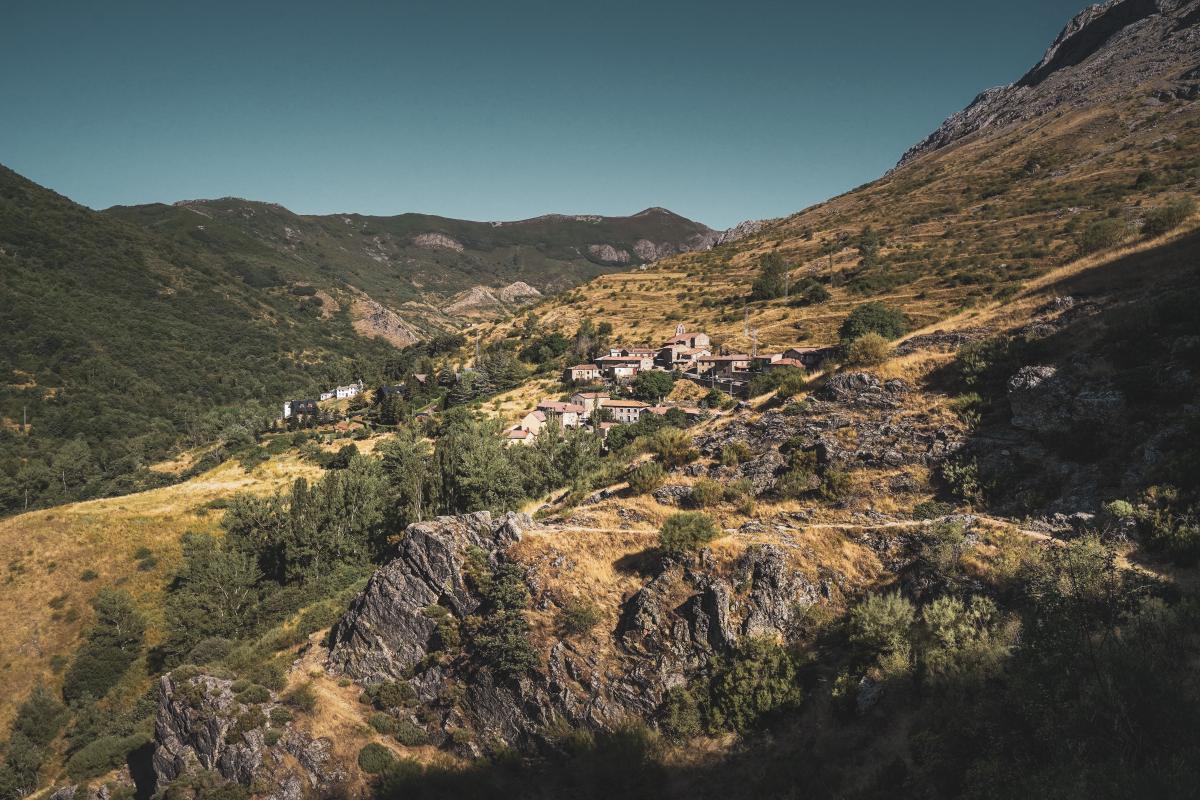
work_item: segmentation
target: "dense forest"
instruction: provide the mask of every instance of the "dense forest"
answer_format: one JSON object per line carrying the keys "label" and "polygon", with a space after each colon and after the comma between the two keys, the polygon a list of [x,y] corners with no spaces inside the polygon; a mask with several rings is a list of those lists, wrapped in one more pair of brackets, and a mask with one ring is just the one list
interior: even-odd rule
{"label": "dense forest", "polygon": [[320,320],[305,296],[253,288],[237,275],[236,265],[202,258],[179,243],[159,239],[121,221],[88,210],[0,168],[0,294],[6,299],[0,315],[0,374],[0,511],[9,512],[155,485],[167,478],[145,470],[175,447],[254,435],[278,416],[278,404],[292,396],[312,396],[322,388],[356,379],[380,380],[398,354],[389,344],[356,336],[344,312],[330,320]]}

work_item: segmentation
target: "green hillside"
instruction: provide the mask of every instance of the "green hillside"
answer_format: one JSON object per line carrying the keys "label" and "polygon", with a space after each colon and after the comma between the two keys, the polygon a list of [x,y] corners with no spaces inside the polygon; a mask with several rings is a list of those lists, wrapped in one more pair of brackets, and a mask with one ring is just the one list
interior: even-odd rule
{"label": "green hillside", "polygon": [[273,416],[276,401],[292,393],[311,393],[319,386],[355,377],[395,352],[388,344],[356,335],[344,311],[322,320],[301,298],[284,291],[264,291],[252,281],[239,279],[242,261],[214,257],[182,242],[157,237],[113,216],[95,213],[0,167],[0,337],[0,509],[10,511],[139,486],[154,476],[143,469],[183,438],[205,440],[228,426]]}

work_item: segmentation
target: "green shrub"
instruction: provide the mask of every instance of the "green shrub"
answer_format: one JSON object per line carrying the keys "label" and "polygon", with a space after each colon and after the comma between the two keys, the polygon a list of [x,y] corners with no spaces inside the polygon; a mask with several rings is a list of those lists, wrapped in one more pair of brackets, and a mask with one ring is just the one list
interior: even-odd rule
{"label": "green shrub", "polygon": [[238,742],[246,733],[266,726],[267,718],[259,705],[251,706],[237,717],[233,725],[227,730],[225,738],[226,743],[233,744]]}
{"label": "green shrub", "polygon": [[977,504],[983,501],[983,489],[980,481],[977,463],[973,460],[958,462],[947,462],[942,465],[941,472],[941,477],[956,498],[963,502]]}
{"label": "green shrub", "polygon": [[264,742],[266,746],[271,747],[277,744],[280,740],[282,738],[283,732],[274,728],[269,728],[264,733]]}
{"label": "green shrub", "polygon": [[827,500],[833,502],[844,500],[850,498],[852,491],[852,481],[850,475],[847,471],[837,468],[831,467],[826,469],[822,476],[819,491],[822,497]]}
{"label": "green shrub", "polygon": [[711,518],[702,512],[678,512],[667,518],[660,531],[660,546],[666,554],[676,556],[695,551],[719,536],[719,530]]}
{"label": "green shrub", "polygon": [[752,457],[753,452],[748,445],[741,441],[732,441],[722,447],[720,458],[720,463],[724,466],[736,466]]}
{"label": "green shrub", "polygon": [[870,595],[852,609],[849,616],[849,638],[863,656],[876,659],[888,674],[896,674],[908,668],[912,654],[911,638],[916,612],[912,603],[897,593],[883,595]]}
{"label": "green shrub", "polygon": [[397,681],[382,683],[368,688],[367,693],[372,703],[377,709],[386,711],[407,706],[413,703],[416,698],[416,693],[412,686],[406,681]]}
{"label": "green shrub", "polygon": [[140,653],[145,631],[145,621],[129,594],[123,591],[102,589],[93,600],[92,605],[96,612],[96,621],[65,677],[62,691],[64,699],[70,702],[87,695],[96,698],[102,697],[117,684]]}
{"label": "green shrub", "polygon": [[85,582],[89,582],[97,579],[99,575],[95,570],[87,569],[80,574],[80,581]]}
{"label": "green shrub", "polygon": [[951,410],[968,425],[972,426],[977,425],[982,416],[983,401],[979,393],[971,392],[952,399],[949,404]]}
{"label": "green shrub", "polygon": [[66,773],[72,780],[81,781],[102,775],[124,764],[129,753],[145,745],[149,740],[144,735],[136,734],[129,736],[105,736],[92,741],[73,754],[68,760],[65,766]]}
{"label": "green shrub", "polygon": [[660,712],[660,727],[667,736],[677,741],[681,741],[696,737],[703,732],[703,723],[700,705],[693,693],[685,687],[674,687],[666,693]]}
{"label": "green shrub", "polygon": [[342,610],[337,604],[330,601],[317,604],[306,609],[300,617],[296,624],[297,631],[305,637],[317,631],[331,627],[338,621],[341,616]]}
{"label": "green shrub", "polygon": [[631,470],[628,475],[628,480],[631,491],[637,494],[647,494],[658,488],[665,481],[666,473],[662,466],[656,462],[648,461],[638,465]]}
{"label": "green shrub", "polygon": [[1146,216],[1142,230],[1143,234],[1148,237],[1160,236],[1180,226],[1195,210],[1195,201],[1189,197],[1184,197],[1170,202],[1160,208],[1153,210]]}
{"label": "green shrub", "polygon": [[951,504],[934,500],[928,500],[915,505],[913,509],[913,516],[917,519],[932,519],[945,516],[954,512],[954,506]]}
{"label": "green shrub", "polygon": [[212,664],[223,660],[230,654],[236,643],[230,639],[218,637],[211,637],[202,640],[195,645],[187,656],[188,661],[194,664]]}
{"label": "green shrub", "polygon": [[1084,255],[1111,248],[1121,243],[1127,234],[1127,225],[1119,219],[1107,218],[1090,223],[1079,236],[1079,249]]}
{"label": "green shrub", "polygon": [[801,307],[815,305],[827,302],[831,298],[831,294],[825,286],[817,281],[810,279],[796,287],[790,306]]}
{"label": "green shrub", "polygon": [[582,635],[588,633],[598,625],[603,616],[601,610],[596,604],[580,600],[571,600],[558,613],[557,618],[558,628],[568,635]]}
{"label": "green shrub", "polygon": [[684,431],[673,427],[666,427],[658,430],[653,434],[650,440],[650,449],[666,466],[671,467],[681,466],[695,459],[699,455],[692,447],[691,437]]}
{"label": "green shrub", "polygon": [[362,771],[372,775],[384,773],[397,762],[391,750],[375,741],[364,746],[359,752],[357,759],[358,765]]}
{"label": "green shrub", "polygon": [[724,491],[721,485],[714,480],[707,478],[700,478],[691,488],[690,498],[692,503],[701,508],[710,507],[722,501],[724,497]]}
{"label": "green shrub", "polygon": [[710,697],[708,713],[709,728],[715,731],[726,730],[744,731],[754,726],[764,715],[798,706],[802,698],[802,692],[797,680],[796,664],[790,653],[771,639],[751,637],[740,642],[732,658],[720,665],[710,684]]}
{"label": "green shrub", "polygon": [[[239,669],[240,674],[249,681],[260,684],[274,691],[278,691],[286,687],[286,669],[283,663],[277,658],[271,658],[267,660],[256,660]],[[231,668],[237,669],[237,665],[229,664]],[[234,658],[236,654],[231,653],[230,658]]]}
{"label": "green shrub", "polygon": [[887,360],[890,350],[887,340],[878,333],[870,332],[852,341],[846,348],[846,360],[848,364],[859,366],[872,366],[880,364]]}
{"label": "green shrub", "polygon": [[315,691],[311,682],[307,682],[297,687],[286,694],[283,699],[284,703],[297,711],[304,713],[312,712],[315,708],[317,704],[317,699]]}
{"label": "green shrub", "polygon": [[839,336],[843,342],[852,342],[869,333],[875,333],[887,340],[895,339],[903,335],[908,329],[909,322],[903,311],[881,302],[871,302],[857,306],[844,321],[839,329]]}
{"label": "green shrub", "polygon": [[281,706],[277,706],[271,709],[269,716],[270,721],[273,725],[282,726],[292,721],[293,717],[292,712],[285,707]]}
{"label": "green shrub", "polygon": [[394,717],[389,714],[382,712],[373,712],[368,719],[369,726],[379,733],[386,735],[396,733],[399,721]]}
{"label": "green shrub", "polygon": [[262,685],[252,684],[241,691],[236,693],[236,698],[240,703],[248,705],[265,703],[271,700],[271,691]]}
{"label": "green shrub", "polygon": [[427,732],[422,728],[409,720],[402,720],[398,722],[395,732],[395,739],[401,744],[408,747],[416,747],[428,744],[429,740]]}

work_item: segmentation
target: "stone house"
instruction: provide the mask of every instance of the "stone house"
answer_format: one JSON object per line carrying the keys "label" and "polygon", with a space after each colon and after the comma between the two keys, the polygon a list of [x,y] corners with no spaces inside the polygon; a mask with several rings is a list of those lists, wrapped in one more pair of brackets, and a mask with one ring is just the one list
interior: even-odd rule
{"label": "stone house", "polygon": [[564,374],[564,381],[570,383],[578,383],[598,380],[601,376],[601,369],[599,365],[595,364],[580,364],[566,368]]}
{"label": "stone house", "polygon": [[609,394],[605,392],[577,392],[570,396],[570,403],[583,407],[584,411],[581,418],[584,422],[588,421],[600,405],[601,402],[610,398]]}
{"label": "stone house", "polygon": [[749,369],[751,361],[751,356],[747,354],[732,354],[728,355],[709,355],[701,356],[696,359],[696,368],[698,373],[704,374],[712,372],[724,374],[730,374],[737,371],[744,371]]}
{"label": "stone house", "polygon": [[585,412],[585,407],[574,403],[546,400],[538,403],[537,410],[545,415],[547,422],[554,420],[563,428],[569,428],[580,427],[582,423],[582,416]]}
{"label": "stone house", "polygon": [[505,434],[505,442],[506,446],[519,445],[531,445],[535,441],[536,435],[525,429],[518,426],[510,429]]}
{"label": "stone house", "polygon": [[632,379],[642,369],[643,359],[639,356],[606,356],[595,360],[605,377],[615,381],[624,381]]}
{"label": "stone house", "polygon": [[649,408],[648,404],[638,400],[618,399],[606,399],[601,402],[601,407],[611,413],[612,421],[622,424],[631,424],[638,421],[644,409]]}

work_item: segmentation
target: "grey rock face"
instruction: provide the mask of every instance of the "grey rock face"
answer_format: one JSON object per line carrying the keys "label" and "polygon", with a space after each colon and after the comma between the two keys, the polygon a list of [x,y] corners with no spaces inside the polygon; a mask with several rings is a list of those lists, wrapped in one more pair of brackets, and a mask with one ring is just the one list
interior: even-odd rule
{"label": "grey rock face", "polygon": [[900,398],[909,392],[909,387],[902,381],[893,379],[883,383],[875,376],[865,372],[838,373],[829,378],[824,385],[816,394],[819,399],[835,402],[855,407],[896,408],[901,404]]}
{"label": "grey rock face", "polygon": [[669,505],[684,505],[691,497],[692,491],[690,486],[678,485],[665,485],[653,490],[652,495],[656,501]]}
{"label": "grey rock face", "polygon": [[[300,796],[299,786],[306,784],[317,790],[329,789],[343,779],[343,774],[330,763],[331,743],[290,729],[277,745],[269,746],[265,742],[266,720],[271,704],[263,704],[257,726],[249,727],[244,722],[251,707],[238,702],[232,690],[232,681],[207,675],[178,679],[167,673],[159,682],[159,704],[155,724],[155,749],[151,762],[159,790],[177,778],[201,770],[212,772],[229,781],[248,786],[252,783],[275,787],[271,797],[292,798]],[[304,771],[302,776],[280,769],[284,752],[293,755]]]}
{"label": "grey rock face", "polygon": [[1014,427],[1042,435],[1057,435],[1067,433],[1088,425],[1108,425],[1120,418],[1125,406],[1124,396],[1108,382],[1094,382],[1085,384],[1062,373],[1057,367],[1044,365],[1024,366],[1008,382],[1008,397],[1012,410],[1012,423]]}
{"label": "grey rock face", "polygon": [[527,515],[509,514],[495,521],[487,511],[456,517],[443,517],[408,527],[395,560],[376,572],[331,633],[330,668],[369,684],[401,679],[427,654],[437,624],[422,612],[431,605],[440,604],[462,619],[477,608],[479,602],[469,591],[461,573],[470,548],[478,548],[492,555],[520,538],[521,534],[534,526]]}

